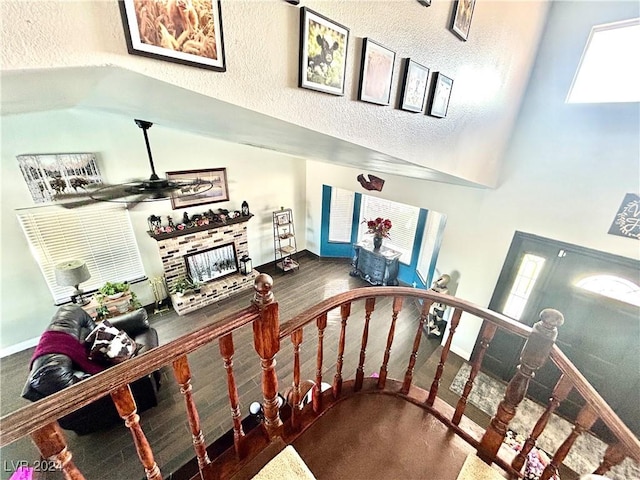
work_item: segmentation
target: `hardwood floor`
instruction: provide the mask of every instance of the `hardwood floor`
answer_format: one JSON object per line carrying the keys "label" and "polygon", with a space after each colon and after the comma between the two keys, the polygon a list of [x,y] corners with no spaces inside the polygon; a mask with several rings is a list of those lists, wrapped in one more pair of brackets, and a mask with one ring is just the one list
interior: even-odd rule
{"label": "hardwood floor", "polygon": [[[266,269],[274,278],[274,294],[280,305],[281,323],[328,297],[345,290],[369,285],[362,280],[349,276],[350,264],[345,260],[321,260],[311,256],[300,258],[300,270],[282,275]],[[194,456],[182,395],[169,368],[163,368],[163,381],[158,406],[141,414],[141,423],[165,478]],[[88,479],[132,479],[144,477],[129,431],[123,426],[118,425],[108,430],[80,437],[72,432],[65,432],[76,463]],[[193,391],[206,441],[210,443],[231,427],[231,418],[226,389],[226,375],[216,343],[200,349],[189,356],[193,379]],[[178,316],[173,311],[155,315],[149,321],[158,332],[161,345],[218,320],[250,304],[252,293],[247,292],[184,316]],[[234,334],[235,350],[234,365],[243,416],[247,415],[250,402],[261,401],[259,361],[253,347],[251,326],[246,326]],[[19,396],[27,374],[27,366],[33,349],[4,358],[0,364],[2,415],[30,403]],[[398,319],[389,367],[389,378],[403,378],[417,326],[418,308],[407,301]],[[388,306],[391,300],[378,303],[372,316],[365,372],[368,376],[378,371],[384,353],[390,320]],[[344,366],[345,377],[351,377],[357,366],[362,332],[363,306],[354,304],[348,326]],[[430,383],[439,359],[439,339],[423,339],[416,365],[415,382],[421,385]],[[11,462],[25,461],[32,465],[40,457],[29,439],[22,439],[0,450],[3,464],[1,479],[10,477]],[[334,374],[340,323],[339,312],[330,312],[325,333],[325,380],[331,382]],[[315,363],[317,336],[314,328],[306,328],[302,351],[302,378],[315,378]],[[285,390],[292,382],[292,344],[285,340],[278,356],[277,369],[281,392]],[[442,382],[441,392],[445,397],[450,394],[448,387],[463,360],[451,354]],[[482,426],[487,423],[486,415],[470,406],[467,414]],[[58,471],[40,477],[50,479],[63,478]]]}

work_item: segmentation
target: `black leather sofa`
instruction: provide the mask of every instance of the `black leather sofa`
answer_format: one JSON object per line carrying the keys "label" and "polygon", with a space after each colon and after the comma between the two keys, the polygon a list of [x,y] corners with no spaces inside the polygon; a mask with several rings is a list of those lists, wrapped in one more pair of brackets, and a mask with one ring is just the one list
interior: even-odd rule
{"label": "black leather sofa", "polygon": [[[69,356],[59,353],[49,353],[34,358],[22,395],[26,399],[36,401],[92,376],[80,370],[77,364],[73,362]],[[124,422],[119,416],[111,397],[108,395],[58,420],[62,428],[74,431],[80,436]],[[126,332],[138,345],[137,355],[158,346],[158,336],[156,330],[150,327],[145,309],[140,309],[109,319],[110,323],[115,327]],[[67,333],[84,343],[87,336],[97,325],[92,318],[78,305],[61,306],[49,324],[47,330]],[[156,371],[152,374],[139,379],[130,385],[139,411],[143,411],[157,405],[158,401],[157,395],[161,377],[160,372]]]}

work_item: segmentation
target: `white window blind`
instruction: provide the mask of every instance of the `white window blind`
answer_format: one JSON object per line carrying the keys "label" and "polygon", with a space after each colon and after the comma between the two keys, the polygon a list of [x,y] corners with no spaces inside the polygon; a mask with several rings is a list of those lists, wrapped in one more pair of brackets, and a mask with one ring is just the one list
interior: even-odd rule
{"label": "white window blind", "polygon": [[351,243],[351,239],[353,219],[354,201],[355,196],[354,192],[348,191],[343,189],[332,187],[331,196],[329,226],[329,242]]}
{"label": "white window blind", "polygon": [[[420,208],[366,195],[362,195],[361,213],[362,219],[370,220],[379,217],[391,220],[392,226],[389,234],[390,238],[384,240],[384,245],[402,253],[399,261],[405,264],[410,264],[412,260],[412,254]],[[360,222],[358,234],[358,242],[368,237],[366,231],[367,229],[366,224]]]}
{"label": "white window blind", "polygon": [[121,205],[106,202],[71,210],[67,210],[54,206],[32,208],[17,211],[17,215],[36,261],[39,265],[56,303],[68,302],[74,287],[58,286],[55,279],[55,265],[68,260],[84,260],[92,277],[81,285],[82,291],[90,291],[98,288],[108,281],[115,282],[134,281],[146,277],[134,235],[128,211]]}
{"label": "white window blind", "polygon": [[436,246],[439,240],[438,235],[441,230],[441,226],[446,220],[446,216],[435,211],[429,210],[421,247],[416,270],[425,284],[430,287],[428,283],[432,280],[429,277],[429,272],[434,255]]}

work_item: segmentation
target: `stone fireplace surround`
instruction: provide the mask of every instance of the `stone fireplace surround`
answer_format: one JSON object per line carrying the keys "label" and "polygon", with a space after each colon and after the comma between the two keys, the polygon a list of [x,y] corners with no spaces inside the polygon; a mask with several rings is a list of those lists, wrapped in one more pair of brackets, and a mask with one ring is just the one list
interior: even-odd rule
{"label": "stone fireplace surround", "polygon": [[[160,234],[149,233],[157,242],[168,287],[170,292],[177,281],[187,276],[187,269],[183,256],[228,243],[234,243],[238,260],[244,255],[248,255],[247,222],[251,216],[229,220],[227,224],[211,226],[210,225]],[[254,280],[260,272],[254,270],[248,275],[243,275],[239,272],[205,283],[199,293],[187,292],[181,297],[174,294],[170,295],[175,311],[180,315],[194,311],[228,297],[243,290],[253,288]]]}

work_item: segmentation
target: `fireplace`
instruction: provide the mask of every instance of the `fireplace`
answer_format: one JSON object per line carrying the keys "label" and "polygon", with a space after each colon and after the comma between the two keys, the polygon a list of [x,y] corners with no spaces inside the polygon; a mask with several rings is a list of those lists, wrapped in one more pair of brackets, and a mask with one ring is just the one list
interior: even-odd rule
{"label": "fireplace", "polygon": [[238,261],[234,243],[229,243],[224,245],[213,247],[183,256],[184,258],[189,276],[194,282],[201,283],[206,283],[212,280],[218,279],[234,273],[238,273]]}
{"label": "fireplace", "polygon": [[247,222],[253,215],[229,220],[224,224],[202,226],[160,234],[149,233],[157,242],[168,287],[170,291],[178,281],[188,276],[203,284],[199,292],[189,291],[182,296],[170,295],[175,310],[180,316],[214,303],[246,289],[252,289],[254,281],[259,273],[255,269],[248,275],[242,275],[238,269],[238,258],[248,254]]}

